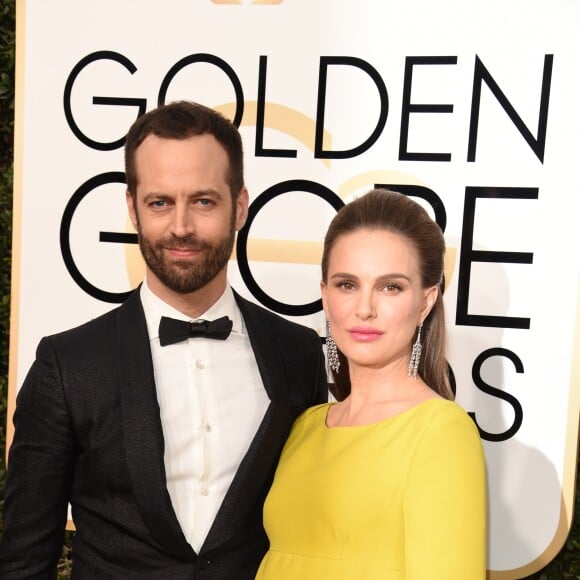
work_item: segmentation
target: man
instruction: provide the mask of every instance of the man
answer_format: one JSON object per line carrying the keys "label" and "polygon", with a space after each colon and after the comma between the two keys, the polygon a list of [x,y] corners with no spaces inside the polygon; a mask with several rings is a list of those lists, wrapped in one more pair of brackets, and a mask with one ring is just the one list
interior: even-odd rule
{"label": "man", "polygon": [[35,361],[19,393],[15,415],[15,434],[9,457],[4,516],[4,536],[0,549],[0,578],[53,578],[61,550],[67,505],[70,501],[76,532],[73,547],[73,579],[251,580],[268,545],[262,525],[262,505],[293,419],[304,409],[327,399],[324,358],[315,332],[284,320],[236,295],[227,283],[227,264],[237,231],[245,224],[249,195],[244,185],[242,145],[238,130],[218,113],[197,104],[181,102],[160,107],[140,117],[129,130],[125,149],[128,207],[147,267],[144,283],[122,306],[82,326],[41,340]]}

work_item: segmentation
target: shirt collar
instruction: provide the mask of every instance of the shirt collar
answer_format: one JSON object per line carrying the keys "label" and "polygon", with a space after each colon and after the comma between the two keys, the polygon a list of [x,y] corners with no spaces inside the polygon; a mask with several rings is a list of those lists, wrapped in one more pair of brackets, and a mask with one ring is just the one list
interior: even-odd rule
{"label": "shirt collar", "polygon": [[194,319],[190,318],[164,301],[155,294],[149,287],[144,279],[140,289],[140,296],[144,310],[150,341],[158,339],[158,334],[160,319],[164,316],[186,321],[201,320],[214,320],[223,316],[228,316],[233,322],[232,333],[244,334],[244,326],[242,317],[234,296],[231,286],[228,284],[224,292],[212,306],[198,317]]}

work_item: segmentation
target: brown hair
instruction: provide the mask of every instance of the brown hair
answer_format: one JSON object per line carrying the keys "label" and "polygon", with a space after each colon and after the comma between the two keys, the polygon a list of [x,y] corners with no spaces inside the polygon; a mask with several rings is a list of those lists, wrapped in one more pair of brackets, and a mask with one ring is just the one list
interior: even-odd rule
{"label": "brown hair", "polygon": [[[448,399],[454,399],[450,384],[448,366],[446,358],[446,330],[443,300],[444,282],[444,265],[445,243],[442,231],[421,205],[402,194],[384,189],[374,189],[343,207],[334,217],[325,236],[322,260],[322,281],[327,282],[329,258],[336,241],[341,236],[362,229],[383,229],[402,236],[411,241],[417,251],[421,276],[422,288],[437,286],[439,290],[435,304],[424,322],[422,331],[423,347],[418,373],[425,382],[439,394]],[[330,385],[331,392],[338,400],[342,400],[350,394],[351,387],[347,359],[339,349],[340,372],[332,371],[335,383]]]}
{"label": "brown hair", "polygon": [[211,134],[225,148],[229,161],[229,173],[227,179],[234,202],[244,185],[243,168],[243,151],[241,137],[237,128],[227,119],[215,110],[196,103],[184,101],[179,101],[161,106],[139,117],[130,128],[126,138],[125,151],[125,168],[127,187],[131,195],[135,199],[138,181],[137,173],[135,165],[135,152],[148,135],[152,134],[161,138],[183,140],[196,135]]}

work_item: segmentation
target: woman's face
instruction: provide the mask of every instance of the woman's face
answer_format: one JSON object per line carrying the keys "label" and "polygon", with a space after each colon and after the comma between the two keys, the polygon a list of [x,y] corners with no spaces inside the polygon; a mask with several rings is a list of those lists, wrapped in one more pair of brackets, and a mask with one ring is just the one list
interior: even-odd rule
{"label": "woman's face", "polygon": [[329,255],[327,281],[321,283],[323,306],[329,321],[332,335],[337,345],[349,360],[350,367],[359,366],[381,368],[394,365],[406,371],[410,355],[411,345],[417,326],[425,319],[436,300],[438,289],[434,287],[422,289],[418,257],[413,244],[406,238],[386,230],[361,229],[338,237]]}

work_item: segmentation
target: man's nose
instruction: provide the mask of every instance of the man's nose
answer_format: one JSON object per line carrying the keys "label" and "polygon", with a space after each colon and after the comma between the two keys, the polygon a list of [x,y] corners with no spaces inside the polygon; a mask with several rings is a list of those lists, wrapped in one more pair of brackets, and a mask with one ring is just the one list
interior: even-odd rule
{"label": "man's nose", "polygon": [[177,237],[184,237],[195,232],[195,222],[193,213],[187,203],[176,203],[172,212],[171,229],[172,229],[171,233]]}

